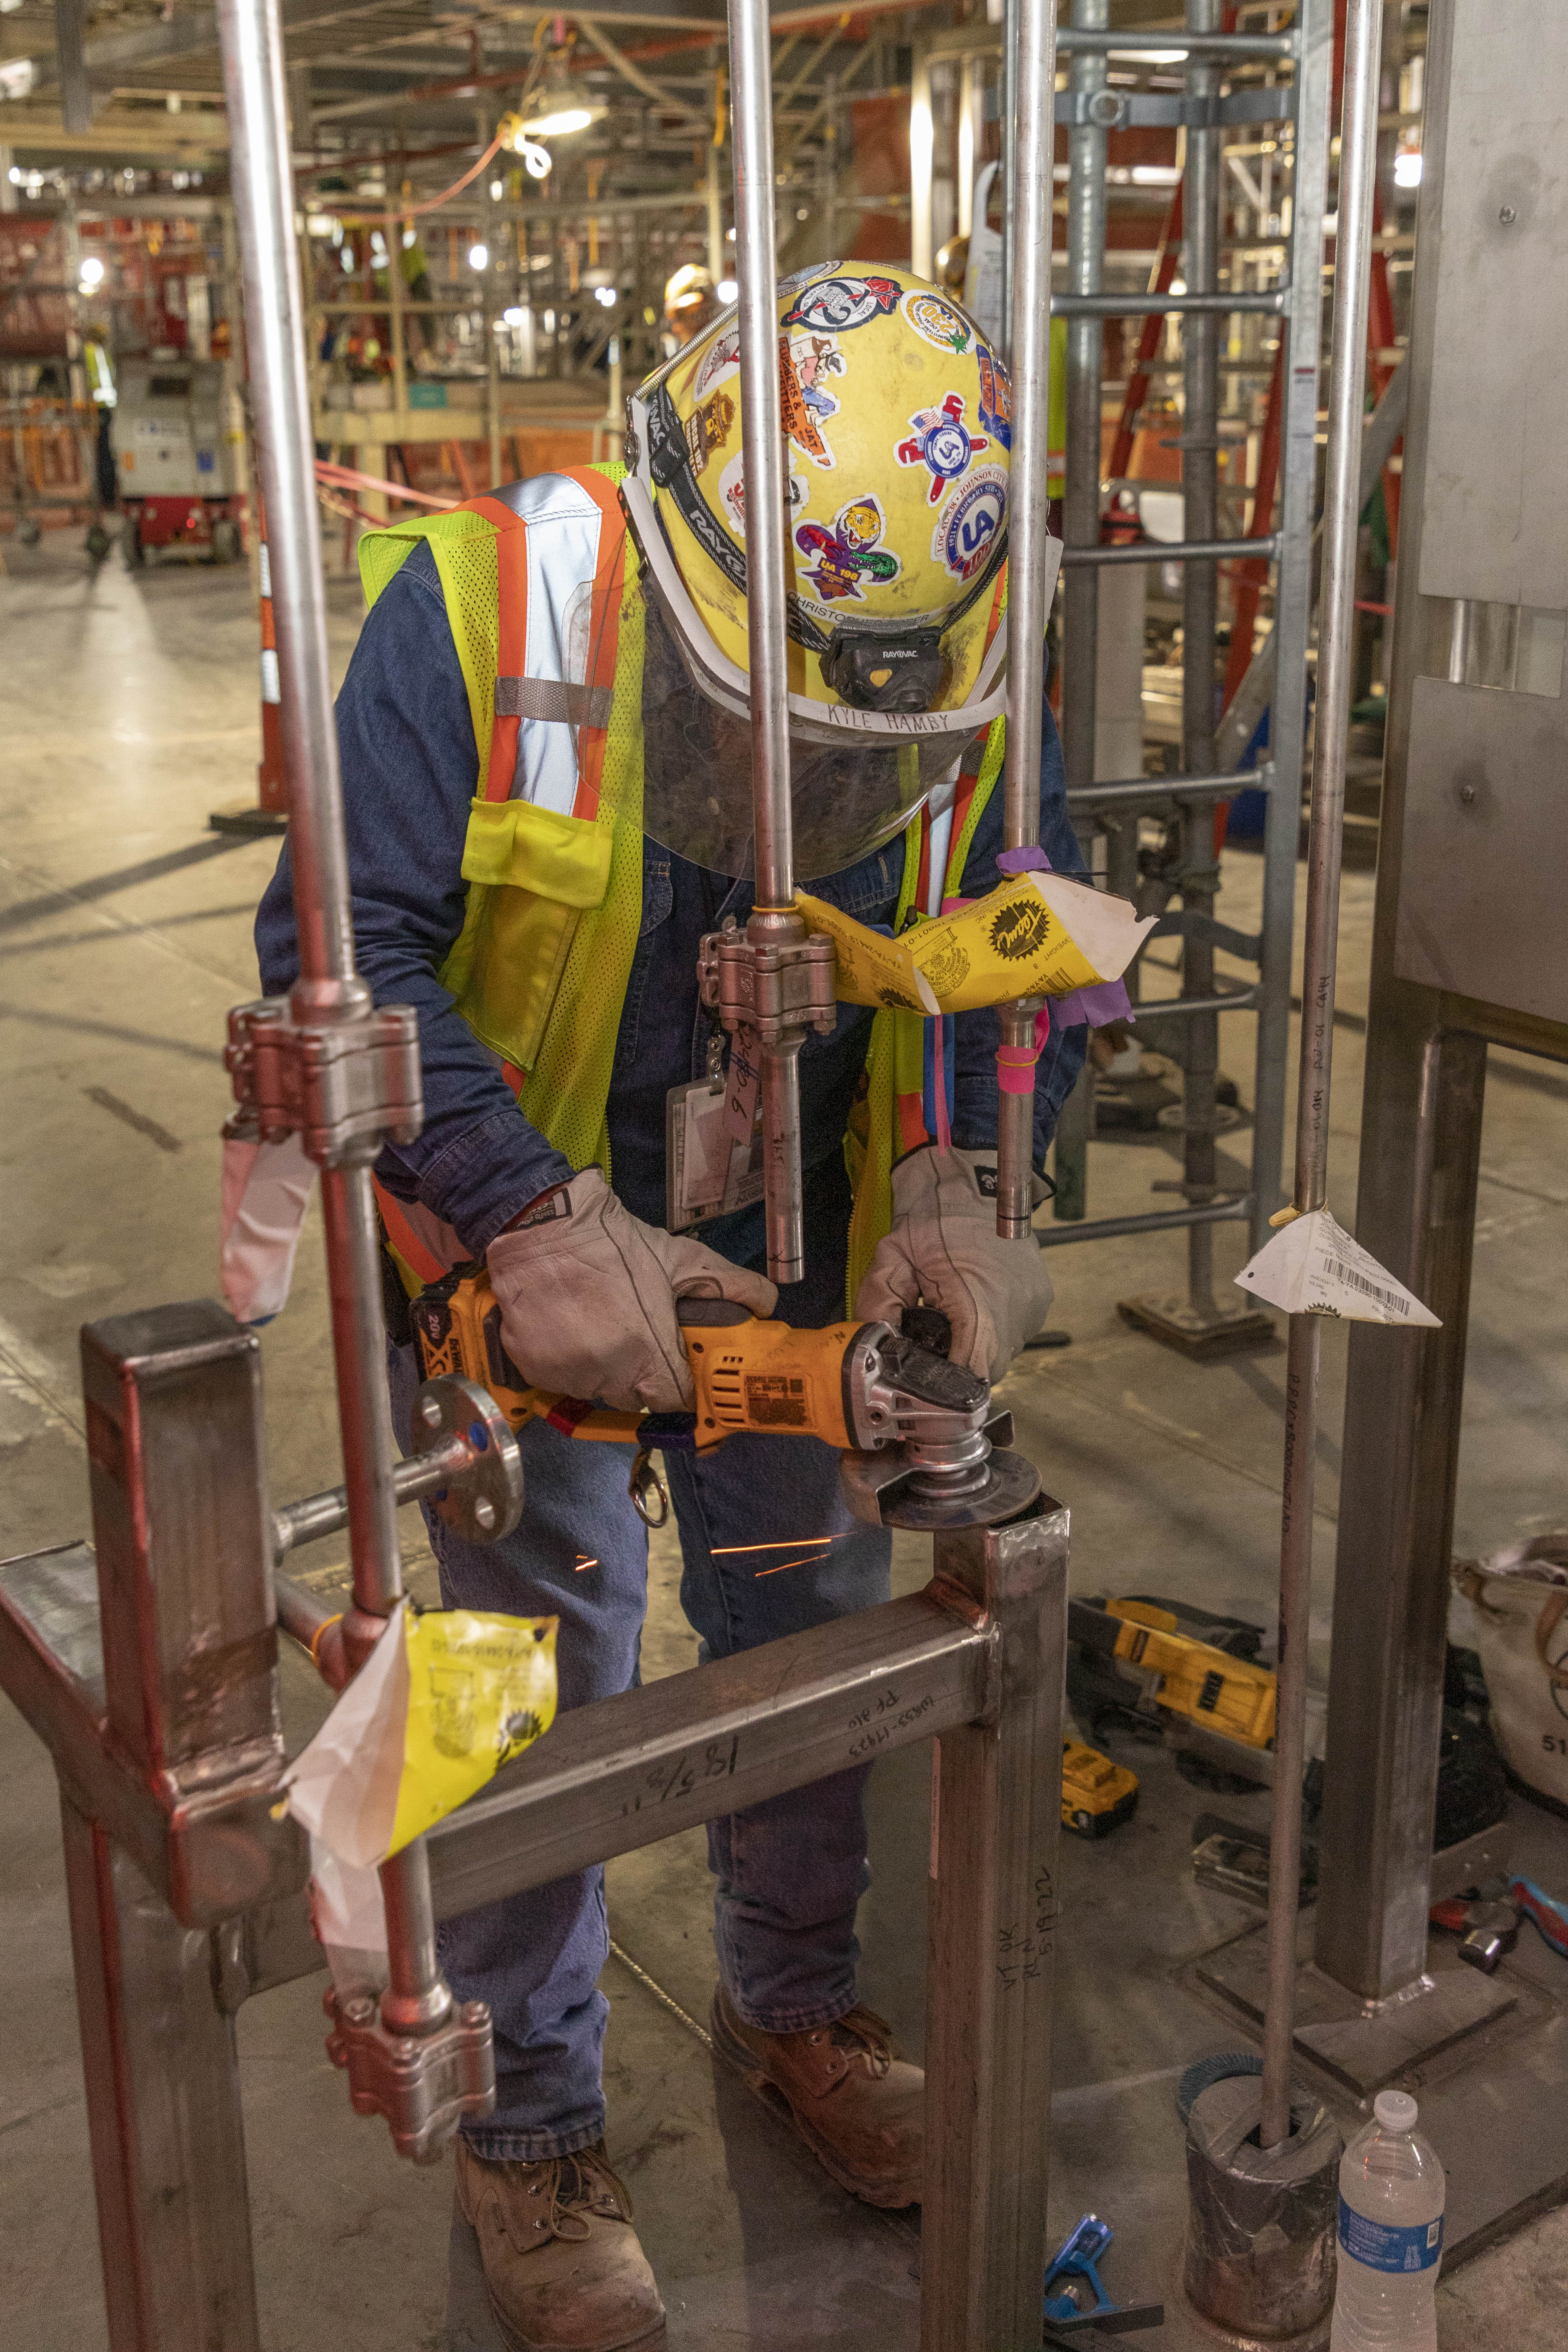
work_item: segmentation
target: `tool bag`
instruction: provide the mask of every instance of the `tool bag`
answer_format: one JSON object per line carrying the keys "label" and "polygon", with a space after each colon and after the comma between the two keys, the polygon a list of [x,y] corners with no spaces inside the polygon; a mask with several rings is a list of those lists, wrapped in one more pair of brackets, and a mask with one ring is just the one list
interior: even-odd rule
{"label": "tool bag", "polygon": [[1485,1674],[1494,1738],[1510,1772],[1528,1788],[1568,1813],[1568,1529],[1510,1544],[1480,1561],[1456,1561],[1451,1577],[1458,1598],[1450,1612],[1450,1639],[1479,1653]]}

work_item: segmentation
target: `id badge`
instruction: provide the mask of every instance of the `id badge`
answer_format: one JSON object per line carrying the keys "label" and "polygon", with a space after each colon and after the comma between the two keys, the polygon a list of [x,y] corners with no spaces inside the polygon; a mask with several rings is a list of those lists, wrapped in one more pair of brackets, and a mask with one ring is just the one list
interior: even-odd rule
{"label": "id badge", "polygon": [[667,1229],[673,1233],[684,1232],[701,1221],[750,1205],[763,1196],[763,1141],[760,1100],[752,1112],[749,1131],[736,1138],[722,1076],[677,1085],[667,1095]]}

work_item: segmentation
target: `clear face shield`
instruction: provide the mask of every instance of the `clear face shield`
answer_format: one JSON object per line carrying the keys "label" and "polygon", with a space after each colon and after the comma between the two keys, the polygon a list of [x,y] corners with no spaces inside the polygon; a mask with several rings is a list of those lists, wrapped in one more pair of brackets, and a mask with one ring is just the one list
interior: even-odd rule
{"label": "clear face shield", "polygon": [[[657,582],[645,577],[647,614],[643,691],[645,835],[675,854],[721,876],[743,877],[752,872],[752,735],[749,717],[714,700],[688,664],[680,639],[668,619]],[[895,837],[923,804],[938,811],[951,802],[960,757],[976,732],[974,725],[889,741],[801,722],[791,709],[790,753],[795,868],[805,885],[851,867]]]}

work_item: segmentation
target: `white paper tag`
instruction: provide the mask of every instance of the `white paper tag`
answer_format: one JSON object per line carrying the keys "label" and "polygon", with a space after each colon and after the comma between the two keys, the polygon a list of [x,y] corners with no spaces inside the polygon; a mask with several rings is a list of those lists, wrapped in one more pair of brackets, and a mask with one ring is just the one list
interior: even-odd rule
{"label": "white paper tag", "polygon": [[384,1856],[392,1838],[403,1768],[409,1688],[409,1671],[402,1606],[394,1610],[368,1660],[338,1700],[321,1727],[284,1775],[289,1811],[347,1864],[361,1869],[373,1868]]}
{"label": "white paper tag", "polygon": [[254,1143],[226,1139],[224,1144],[220,1279],[225,1298],[238,1321],[248,1324],[266,1321],[279,1313],[287,1303],[300,1234],[316,1179],[316,1164],[306,1157],[299,1136],[291,1135],[281,1143]]}
{"label": "white paper tag", "polygon": [[1292,1220],[1273,1236],[1236,1277],[1237,1286],[1290,1314],[1308,1313],[1406,1328],[1438,1328],[1440,1321],[1346,1232],[1326,1207]]}

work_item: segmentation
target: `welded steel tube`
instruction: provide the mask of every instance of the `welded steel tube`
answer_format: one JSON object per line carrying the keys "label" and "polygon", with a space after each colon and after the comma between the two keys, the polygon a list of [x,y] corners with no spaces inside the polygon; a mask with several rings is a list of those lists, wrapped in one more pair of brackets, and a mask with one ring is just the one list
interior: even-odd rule
{"label": "welded steel tube", "polygon": [[[1375,182],[1378,81],[1382,0],[1348,0],[1319,637],[1318,684],[1308,860],[1294,1202],[1300,1214],[1323,1206],[1326,1197],[1334,1001],[1352,664],[1371,234]],[[1284,2142],[1289,2132],[1289,2081],[1295,2011],[1295,1948],[1310,1589],[1312,1513],[1320,1335],[1316,1318],[1295,1316],[1289,1331],[1282,1517],[1279,1675],[1260,2145],[1267,2149]]]}
{"label": "welded steel tube", "polygon": [[1058,37],[1058,47],[1064,57],[1091,51],[1103,53],[1110,50],[1133,56],[1154,50],[1167,58],[1178,47],[1189,56],[1255,60],[1288,60],[1297,54],[1294,34],[1199,34],[1167,26],[1152,28],[1116,27],[1103,32],[1062,26]]}
{"label": "welded steel tube", "polygon": [[1288,307],[1288,295],[1283,289],[1275,289],[1236,295],[1192,292],[1182,294],[1094,293],[1057,295],[1053,305],[1058,313],[1067,318],[1226,314],[1237,311],[1277,315]]}
{"label": "welded steel tube", "polygon": [[[258,459],[267,515],[300,971],[292,1000],[300,1016],[348,1023],[369,1013],[371,994],[355,974],[341,784],[328,660],[325,604],[317,508],[279,0],[220,0],[219,21],[231,144],[231,177],[240,243]],[[352,1664],[369,1653],[374,1619],[386,1616],[402,1593],[391,1425],[385,1404],[385,1339],[378,1245],[368,1167],[322,1168],[323,1212],[357,1627],[347,1649]],[[411,2021],[418,2010],[436,2023],[451,2001],[435,1959],[426,1855],[416,1843],[383,1867],[393,1980]]]}
{"label": "welded steel tube", "polygon": [[[347,1488],[340,1486],[279,1507],[273,1515],[274,1559],[280,1559],[289,1551],[342,1530],[349,1522]],[[394,1493],[398,1507],[432,1494],[462,1474],[476,1458],[468,1439],[458,1433],[434,1451],[403,1459],[395,1466]]]}
{"label": "welded steel tube", "polygon": [[[1047,624],[1048,400],[1056,33],[1056,0],[1016,0],[1016,77],[1011,92],[1012,185],[1015,226],[1008,286],[1015,419],[1009,501],[1009,678],[1004,809],[1005,845],[1012,849],[1038,842],[1045,631]],[[1033,1090],[999,1096],[997,1231],[1005,1238],[1022,1238],[1032,1231]],[[1027,1051],[1033,1045],[1035,1010],[1025,1001],[1000,1008],[1002,1044]]]}

